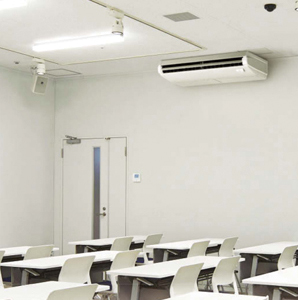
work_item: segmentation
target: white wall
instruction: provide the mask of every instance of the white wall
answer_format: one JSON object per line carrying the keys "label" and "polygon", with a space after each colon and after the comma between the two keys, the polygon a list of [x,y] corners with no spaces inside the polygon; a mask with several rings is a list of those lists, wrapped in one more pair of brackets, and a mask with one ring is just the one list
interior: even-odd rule
{"label": "white wall", "polygon": [[44,244],[53,242],[53,187],[54,137],[54,100],[55,90],[54,83],[50,81],[46,96],[35,95],[31,92],[32,76],[0,68],[0,88],[1,92],[0,101],[0,201],[1,205],[0,230],[0,247],[10,246]]}
{"label": "white wall", "polygon": [[[160,232],[164,233],[164,240],[176,240],[190,238],[240,236],[238,246],[243,246],[279,240],[298,240],[296,229],[298,186],[298,85],[298,58],[275,60],[270,62],[270,75],[268,81],[187,88],[177,87],[162,79],[157,73],[65,80],[56,83],[56,213],[55,242],[59,243],[61,236],[61,165],[60,150],[61,140],[65,134],[87,137],[127,136],[129,141],[128,214],[127,222],[128,234],[142,234]],[[142,184],[131,183],[132,172],[140,172],[142,176]]]}

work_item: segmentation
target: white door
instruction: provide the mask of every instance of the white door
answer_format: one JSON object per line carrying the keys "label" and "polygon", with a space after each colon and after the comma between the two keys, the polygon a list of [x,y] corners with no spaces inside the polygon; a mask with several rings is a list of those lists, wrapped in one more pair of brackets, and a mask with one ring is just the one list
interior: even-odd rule
{"label": "white door", "polygon": [[95,139],[65,140],[63,150],[63,254],[73,253],[73,246],[69,246],[67,242],[125,235],[126,181],[126,138],[111,138],[107,139]]}

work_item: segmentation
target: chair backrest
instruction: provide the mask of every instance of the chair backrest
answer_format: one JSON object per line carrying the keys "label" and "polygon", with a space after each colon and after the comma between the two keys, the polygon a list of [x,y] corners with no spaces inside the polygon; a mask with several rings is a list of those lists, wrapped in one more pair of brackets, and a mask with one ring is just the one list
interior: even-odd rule
{"label": "chair backrest", "polygon": [[34,259],[41,258],[50,257],[51,254],[54,247],[53,245],[43,245],[41,246],[33,246],[28,249],[24,257],[24,260]]}
{"label": "chair backrest", "polygon": [[133,239],[133,237],[123,237],[119,238],[116,238],[113,243],[110,250],[113,251],[128,251],[130,247],[131,243]]}
{"label": "chair backrest", "polygon": [[90,269],[95,258],[94,254],[89,256],[77,257],[67,259],[64,263],[61,269],[59,276],[58,281],[67,282],[82,283],[90,283]]}
{"label": "chair backrest", "polygon": [[91,285],[85,285],[77,287],[68,288],[64,289],[56,290],[50,293],[47,299],[48,300],[92,300],[96,291],[97,285],[98,284],[93,284]]}
{"label": "chair backrest", "polygon": [[234,257],[224,258],[220,261],[215,269],[213,274],[212,281],[213,290],[214,292],[218,292],[218,290],[217,286],[220,285],[234,284],[235,293],[238,294],[238,292],[235,280],[235,275],[234,273],[238,265],[240,258],[240,256],[236,256]]}
{"label": "chair backrest", "polygon": [[278,270],[280,270],[291,267],[295,266],[294,260],[293,259],[294,255],[297,250],[298,245],[295,245],[291,246],[285,247],[278,260]]}
{"label": "chair backrest", "polygon": [[187,257],[201,256],[205,256],[207,248],[210,242],[211,241],[200,241],[202,242],[197,242],[192,245],[188,253]]}
{"label": "chair backrest", "polygon": [[[0,269],[0,288],[4,288],[3,281],[1,271]],[[0,262],[1,264],[5,251],[0,251]]]}
{"label": "chair backrest", "polygon": [[232,257],[233,255],[233,250],[236,243],[238,239],[238,237],[229,237],[231,238],[225,238],[219,250],[219,256],[224,257]]}
{"label": "chair backrest", "polygon": [[153,249],[147,248],[147,246],[157,244],[159,244],[161,239],[163,235],[164,234],[151,234],[153,235],[148,235],[144,242],[143,247],[143,251],[147,253],[153,253]]}
{"label": "chair backrest", "polygon": [[130,251],[126,251],[117,253],[111,265],[110,270],[116,270],[126,268],[134,267],[139,253],[140,253],[140,250],[132,250]]}
{"label": "chair backrest", "polygon": [[175,276],[171,284],[170,289],[170,297],[174,297],[188,293],[199,291],[198,290],[197,280],[200,272],[203,265],[203,263],[198,263],[200,264],[189,265],[181,267],[180,267]]}
{"label": "chair backrest", "polygon": [[[132,250],[130,251],[126,251],[118,253],[117,254],[114,259],[111,265],[110,270],[116,270],[126,268],[134,267],[138,256],[140,252],[140,250]],[[112,292],[117,294],[118,290],[117,281],[117,276],[113,275],[110,275],[110,277],[112,288]]]}

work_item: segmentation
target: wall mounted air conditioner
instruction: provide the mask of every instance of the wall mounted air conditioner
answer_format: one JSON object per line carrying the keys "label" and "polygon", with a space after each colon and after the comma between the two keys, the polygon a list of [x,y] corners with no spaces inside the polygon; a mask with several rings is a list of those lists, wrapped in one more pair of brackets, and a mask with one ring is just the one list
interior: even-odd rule
{"label": "wall mounted air conditioner", "polygon": [[158,69],[159,74],[166,79],[171,82],[181,86],[193,86],[215,84],[250,81],[260,80],[264,80],[267,78],[268,70],[268,62],[265,60],[249,52],[238,52],[234,53],[229,53],[196,57],[192,57],[177,59],[163,60],[159,66]]}

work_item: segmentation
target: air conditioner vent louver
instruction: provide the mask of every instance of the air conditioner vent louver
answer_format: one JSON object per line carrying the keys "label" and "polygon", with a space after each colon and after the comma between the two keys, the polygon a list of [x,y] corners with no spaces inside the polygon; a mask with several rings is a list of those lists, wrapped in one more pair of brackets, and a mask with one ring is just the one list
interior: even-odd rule
{"label": "air conditioner vent louver", "polygon": [[208,69],[223,68],[238,66],[242,66],[243,65],[242,61],[242,57],[234,59],[229,59],[210,61],[206,61],[189,63],[170,65],[163,65],[162,68],[163,73],[172,73],[177,72],[192,71]]}
{"label": "air conditioner vent louver", "polygon": [[231,53],[216,55],[167,60],[162,62],[158,69],[161,76],[173,83],[183,86],[191,86],[209,84],[218,84],[223,83],[244,81],[263,80],[267,78],[268,69],[268,65],[267,61],[249,52],[239,52],[235,53]]}

